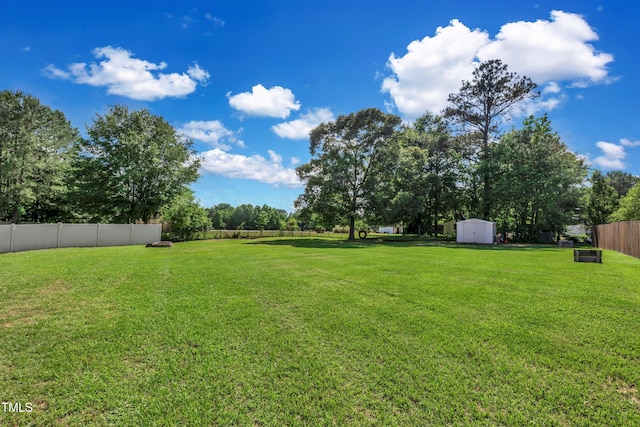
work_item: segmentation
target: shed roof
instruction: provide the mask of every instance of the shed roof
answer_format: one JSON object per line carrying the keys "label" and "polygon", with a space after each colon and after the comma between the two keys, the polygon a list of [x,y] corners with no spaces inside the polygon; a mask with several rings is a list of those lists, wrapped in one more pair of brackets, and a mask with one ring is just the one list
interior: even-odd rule
{"label": "shed roof", "polygon": [[469,222],[478,223],[482,223],[493,224],[494,222],[484,220],[475,218],[470,219],[461,221],[458,221],[458,223],[465,223]]}

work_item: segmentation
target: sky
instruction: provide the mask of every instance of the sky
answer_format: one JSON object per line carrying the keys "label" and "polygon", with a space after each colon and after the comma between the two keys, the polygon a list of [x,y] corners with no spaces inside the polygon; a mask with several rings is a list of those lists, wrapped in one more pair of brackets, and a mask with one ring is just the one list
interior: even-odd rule
{"label": "sky", "polygon": [[640,176],[640,39],[637,28],[640,5],[626,1],[427,1],[331,0],[119,1],[22,1],[0,1],[0,90],[21,90],[62,113],[83,133],[97,116],[106,113],[110,106],[122,104],[163,116],[178,132],[194,141],[194,148],[202,158],[200,178],[192,187],[199,202],[207,208],[219,203],[267,205],[291,211],[304,186],[297,177],[294,168],[310,160],[308,134],[316,125],[371,106],[398,115],[408,124],[426,112],[441,113],[449,94],[458,91],[463,80],[471,80],[473,69],[482,60],[500,59],[516,74],[532,78],[542,96],[518,110],[509,126],[519,127],[526,116],[548,114],[554,129],[573,152],[583,157],[593,170],[621,170]]}

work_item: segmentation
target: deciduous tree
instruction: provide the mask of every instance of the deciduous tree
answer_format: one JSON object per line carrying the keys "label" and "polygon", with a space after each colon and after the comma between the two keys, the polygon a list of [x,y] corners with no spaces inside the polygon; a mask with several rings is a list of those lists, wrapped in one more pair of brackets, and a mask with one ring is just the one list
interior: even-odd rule
{"label": "deciduous tree", "polygon": [[621,199],[618,209],[611,215],[611,221],[629,221],[640,220],[640,183],[637,184],[629,190],[626,196]]}
{"label": "deciduous tree", "polygon": [[146,223],[159,212],[160,208],[168,203],[184,190],[185,186],[195,181],[198,177],[199,160],[192,148],[192,141],[177,134],[174,128],[161,117],[152,114],[146,109],[131,111],[125,106],[114,106],[103,116],[98,115],[87,129],[88,137],[82,144],[78,167],[76,191],[82,203],[91,215],[91,219],[97,220],[130,223],[140,220]]}
{"label": "deciduous tree", "polygon": [[551,127],[551,124],[546,115],[539,118],[530,117],[523,122],[523,129],[508,132],[495,147],[494,158],[498,165],[493,197],[498,204],[498,219],[500,230],[516,232],[517,239],[528,241],[536,240],[540,231],[545,230],[560,233],[566,225],[572,223],[579,205],[580,187],[586,172],[583,161],[570,151]]}
{"label": "deciduous tree", "polygon": [[[456,139],[451,136],[447,123],[440,117],[428,113],[418,119],[412,126],[405,128],[399,137],[401,148],[395,183],[395,195],[392,202],[394,213],[398,219],[408,223],[417,223],[419,232],[427,231],[432,235],[436,235],[438,222],[447,214],[452,212],[457,205],[459,192],[457,187],[461,157],[457,148]],[[423,222],[427,227],[422,227]]]}
{"label": "deciduous tree", "polygon": [[193,240],[200,232],[204,231],[211,226],[211,221],[207,214],[207,210],[200,205],[195,199],[192,190],[186,188],[182,193],[173,198],[170,204],[164,206],[161,210],[163,221],[167,222],[169,226],[169,232],[172,237],[179,240]]}
{"label": "deciduous tree", "polygon": [[391,187],[391,173],[398,151],[392,141],[400,121],[399,117],[384,113],[376,109],[366,109],[356,113],[340,116],[335,121],[321,124],[310,133],[310,151],[312,158],[309,162],[297,168],[297,174],[306,184],[305,191],[296,201],[296,208],[309,209],[319,215],[324,221],[336,223],[343,221],[349,223],[349,239],[354,239],[355,220],[359,218],[380,215],[388,198],[381,195]]}
{"label": "deciduous tree", "polygon": [[618,208],[619,200],[618,194],[612,185],[609,177],[603,174],[598,170],[594,170],[590,177],[590,186],[586,191],[586,212],[589,226],[608,223],[610,215]]}

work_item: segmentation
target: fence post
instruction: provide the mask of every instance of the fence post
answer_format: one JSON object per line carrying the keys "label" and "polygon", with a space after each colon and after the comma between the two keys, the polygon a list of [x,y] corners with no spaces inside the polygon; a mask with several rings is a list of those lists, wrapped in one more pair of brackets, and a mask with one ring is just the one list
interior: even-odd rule
{"label": "fence post", "polygon": [[100,246],[100,234],[101,224],[99,223],[97,223],[96,232],[96,247]]}
{"label": "fence post", "polygon": [[60,248],[60,243],[61,233],[62,223],[58,223],[57,226],[57,237],[56,248]]}
{"label": "fence post", "polygon": [[132,237],[133,233],[134,225],[132,222],[130,225],[129,241],[129,245],[132,245]]}
{"label": "fence post", "polygon": [[13,252],[14,248],[14,238],[15,224],[13,223],[11,224],[10,233],[10,247],[9,252]]}

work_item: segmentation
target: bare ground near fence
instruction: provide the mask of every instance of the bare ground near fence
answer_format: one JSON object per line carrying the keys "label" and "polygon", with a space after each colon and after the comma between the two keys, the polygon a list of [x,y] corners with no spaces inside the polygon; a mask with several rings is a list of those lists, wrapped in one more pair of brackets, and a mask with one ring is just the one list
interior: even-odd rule
{"label": "bare ground near fence", "polygon": [[598,248],[612,250],[620,252],[640,259],[640,221],[624,221],[608,224],[600,225],[596,226],[597,244]]}

